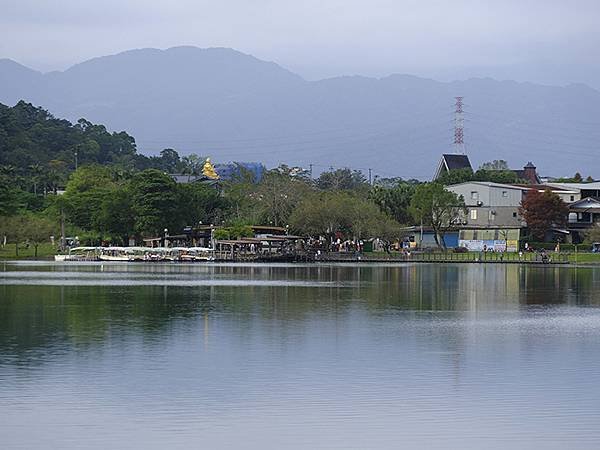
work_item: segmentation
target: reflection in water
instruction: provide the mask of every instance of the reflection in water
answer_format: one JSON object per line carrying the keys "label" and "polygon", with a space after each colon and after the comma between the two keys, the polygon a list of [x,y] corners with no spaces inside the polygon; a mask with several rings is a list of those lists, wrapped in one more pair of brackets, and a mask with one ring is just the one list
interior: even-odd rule
{"label": "reflection in water", "polygon": [[0,277],[0,434],[9,448],[362,448],[541,448],[596,448],[600,438],[600,291],[600,270],[594,268],[544,267],[509,265],[180,265],[4,263]]}

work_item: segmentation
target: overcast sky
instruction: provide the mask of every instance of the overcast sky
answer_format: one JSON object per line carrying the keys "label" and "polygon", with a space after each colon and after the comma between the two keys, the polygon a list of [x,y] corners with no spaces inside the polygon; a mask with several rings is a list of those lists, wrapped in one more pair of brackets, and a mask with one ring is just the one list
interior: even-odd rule
{"label": "overcast sky", "polygon": [[180,45],[231,47],[280,64],[310,79],[343,74],[385,75],[393,72],[410,73],[438,78],[448,78],[481,75],[547,82],[587,82],[600,87],[600,65],[597,61],[600,47],[600,0],[249,0],[0,0],[0,57],[10,58],[36,69],[44,71],[62,69],[89,58],[141,47],[165,48]]}

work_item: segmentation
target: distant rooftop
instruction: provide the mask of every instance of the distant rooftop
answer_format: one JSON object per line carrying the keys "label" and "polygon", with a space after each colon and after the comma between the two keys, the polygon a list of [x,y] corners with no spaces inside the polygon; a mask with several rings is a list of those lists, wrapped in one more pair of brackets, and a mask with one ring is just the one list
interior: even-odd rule
{"label": "distant rooftop", "polygon": [[472,169],[470,161],[467,155],[457,154],[443,154],[442,157],[444,159],[447,170],[454,170],[466,168]]}
{"label": "distant rooftop", "polygon": [[549,189],[555,192],[570,193],[576,193],[578,190],[572,190],[565,186],[561,186],[559,187],[554,185],[546,184],[517,184],[515,185],[530,189],[536,189],[541,191]]}
{"label": "distant rooftop", "polygon": [[511,189],[525,191],[530,189],[530,187],[524,185],[506,184],[493,182],[481,181],[468,181],[466,182],[460,183],[448,186],[449,187],[453,187],[465,185],[471,185],[475,184],[476,185],[490,187],[506,189]]}
{"label": "distant rooftop", "polygon": [[170,174],[171,178],[178,184],[183,183],[183,184],[187,183],[191,183],[205,179],[207,178],[205,177],[200,175],[184,174]]}
{"label": "distant rooftop", "polygon": [[442,157],[438,165],[434,178],[435,181],[440,178],[444,174],[454,170],[464,169],[468,169],[472,170],[471,164],[467,155],[459,154],[442,154]]}
{"label": "distant rooftop", "polygon": [[564,188],[572,190],[600,190],[600,180],[595,182],[587,183],[559,183],[557,182],[547,183],[548,185],[553,187]]}

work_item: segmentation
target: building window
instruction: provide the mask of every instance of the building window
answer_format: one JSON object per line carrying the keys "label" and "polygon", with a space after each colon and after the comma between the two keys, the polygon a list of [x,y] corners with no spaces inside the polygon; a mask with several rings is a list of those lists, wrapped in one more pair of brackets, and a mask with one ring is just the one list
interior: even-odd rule
{"label": "building window", "polygon": [[517,216],[517,212],[513,212],[512,216],[513,214],[513,218],[516,218]]}
{"label": "building window", "polygon": [[479,198],[478,192],[476,191],[472,191],[471,194],[471,199],[476,200],[480,199]]}
{"label": "building window", "polygon": [[471,220],[477,220],[477,211],[478,210],[472,209],[470,211],[470,216]]}
{"label": "building window", "polygon": [[488,215],[489,219],[489,221],[494,221],[495,216],[495,212],[493,211],[489,211]]}
{"label": "building window", "polygon": [[571,195],[570,197],[570,201],[573,202],[575,198],[574,195]]}
{"label": "building window", "polygon": [[502,197],[508,197],[508,191],[502,191]]}

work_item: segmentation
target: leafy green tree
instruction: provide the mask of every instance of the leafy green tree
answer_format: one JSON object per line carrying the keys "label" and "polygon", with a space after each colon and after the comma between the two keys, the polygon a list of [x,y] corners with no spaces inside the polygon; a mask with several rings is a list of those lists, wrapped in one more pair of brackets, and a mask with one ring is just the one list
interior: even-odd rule
{"label": "leafy green tree", "polygon": [[492,161],[483,163],[480,167],[480,169],[489,171],[496,170],[509,170],[509,168],[508,164],[506,160],[494,160]]}
{"label": "leafy green tree", "polygon": [[480,169],[474,173],[473,177],[473,181],[480,181],[511,184],[512,183],[524,182],[524,180],[520,180],[515,172],[510,170],[490,170]]}
{"label": "leafy green tree", "polygon": [[192,154],[185,156],[181,158],[182,173],[190,176],[196,176],[202,174],[202,170],[204,165],[205,158],[199,156],[199,155],[192,153]]}
{"label": "leafy green tree", "polygon": [[410,179],[406,180],[401,177],[396,177],[382,178],[376,175],[373,182],[373,186],[377,186],[381,188],[392,189],[398,186],[403,185],[409,185],[413,186],[416,185],[421,184],[421,181],[414,179]]}
{"label": "leafy green tree", "polygon": [[182,225],[188,225],[193,226],[201,222],[205,224],[216,223],[220,223],[228,204],[227,200],[221,195],[219,191],[212,186],[201,182],[190,183],[177,185],[179,219]]}
{"label": "leafy green tree", "polygon": [[48,218],[34,215],[27,215],[26,219],[22,222],[21,238],[32,245],[34,248],[34,257],[38,257],[38,248],[41,243],[50,243],[50,236],[58,236],[60,228],[58,223]]}
{"label": "leafy green tree", "polygon": [[19,245],[26,243],[34,246],[34,256],[37,257],[38,248],[41,243],[50,242],[50,236],[57,236],[59,228],[57,223],[49,218],[38,215],[25,213],[8,217],[4,216],[0,218],[0,239],[9,243],[15,245],[15,256],[19,256]]}
{"label": "leafy green tree", "polygon": [[236,224],[229,227],[223,227],[219,228],[214,231],[214,238],[218,240],[237,239],[254,236],[254,232],[251,226],[239,223],[241,224]]}
{"label": "leafy green tree", "polygon": [[130,182],[130,186],[132,210],[135,218],[135,231],[142,235],[161,235],[165,228],[173,230],[178,228],[177,213],[179,204],[176,185],[172,178],[156,169],[149,169],[135,175]]}
{"label": "leafy green tree", "polygon": [[342,210],[347,206],[343,203],[349,199],[338,193],[320,192],[304,199],[293,212],[290,218],[290,225],[294,231],[303,234],[315,236],[322,235],[328,235],[333,233],[341,228],[344,219]]}
{"label": "leafy green tree", "polygon": [[4,175],[0,175],[0,216],[8,216],[17,214],[23,206],[22,199],[20,195],[20,190],[16,189],[8,178]]}
{"label": "leafy green tree", "polygon": [[177,151],[170,148],[168,148],[161,151],[159,160],[160,160],[160,168],[168,173],[175,173],[179,171],[181,166],[181,159]]}
{"label": "leafy green tree", "polygon": [[8,244],[15,244],[15,256],[19,256],[19,244],[24,240],[24,231],[27,225],[27,217],[23,215],[15,215],[11,216],[0,216],[0,239]]}
{"label": "leafy green tree", "polygon": [[568,214],[568,207],[559,196],[548,189],[544,191],[534,190],[528,191],[519,208],[520,215],[525,219],[528,228],[532,236],[536,239],[542,241],[547,231],[554,227],[562,227],[566,225]]}
{"label": "leafy green tree", "polygon": [[308,183],[312,182],[310,171],[304,169],[300,167],[291,167],[285,164],[280,164],[277,168],[272,170],[282,175],[285,175],[291,178],[300,179]]}
{"label": "leafy green tree", "polygon": [[124,187],[120,186],[107,192],[102,198],[99,207],[95,212],[93,216],[93,229],[99,231],[106,236],[112,236],[114,241],[118,241],[125,246],[128,243],[129,237],[133,235],[135,223],[131,201],[131,193]]}
{"label": "leafy green tree", "polygon": [[64,196],[64,209],[69,222],[86,230],[92,230],[98,224],[94,216],[102,210],[102,206],[118,187],[113,181],[111,171],[106,166],[92,165],[81,167],[70,176]]}
{"label": "leafy green tree", "polygon": [[447,186],[457,184],[473,181],[504,183],[512,184],[513,183],[524,182],[524,180],[520,180],[514,171],[498,169],[489,169],[481,168],[475,172],[468,168],[463,168],[450,171],[444,174],[435,181]]}
{"label": "leafy green tree", "polygon": [[[11,176],[14,186],[26,191],[31,191],[35,194],[56,190],[58,183],[64,182],[75,167],[76,154],[80,165],[96,163],[118,165],[125,167],[132,167],[136,154],[135,140],[125,132],[109,133],[104,126],[93,124],[83,118],[75,125],[65,120],[57,119],[42,108],[38,108],[26,102],[21,101],[11,108],[0,104],[0,167],[12,167],[16,169]],[[48,179],[48,175],[52,170],[52,176]]]}
{"label": "leafy green tree", "polygon": [[228,228],[230,238],[234,239],[238,239],[246,237],[253,237],[254,233],[252,227],[248,225],[241,224],[237,224]]}
{"label": "leafy green tree", "polygon": [[251,182],[247,181],[239,182],[234,181],[224,183],[223,197],[228,206],[228,210],[224,220],[228,223],[239,221],[251,223],[260,223],[260,219],[261,213],[257,206],[256,186]]}
{"label": "leafy green tree", "polygon": [[293,212],[290,217],[290,225],[293,230],[301,234],[314,236],[325,235],[331,235],[337,232],[341,232],[349,237],[362,238],[377,237],[379,232],[385,228],[387,233],[392,222],[399,228],[398,224],[381,211],[375,204],[356,195],[346,192],[325,191],[311,194],[304,199]]}
{"label": "leafy green tree", "polygon": [[410,210],[416,222],[431,227],[434,233],[434,239],[439,248],[445,248],[444,234],[452,226],[456,219],[466,212],[465,204],[463,198],[450,191],[446,190],[442,184],[435,182],[418,185],[411,201]]}
{"label": "leafy green tree", "polygon": [[257,223],[272,224],[276,226],[282,226],[287,224],[291,213],[301,200],[307,195],[314,190],[311,180],[298,171],[279,166],[281,167],[265,172],[259,183],[254,182],[254,177],[243,177],[224,183],[224,197],[227,201],[230,209],[227,219],[228,222],[243,221],[247,223]]}
{"label": "leafy green tree", "polygon": [[69,195],[70,193],[83,192],[98,188],[104,187],[108,184],[113,185],[113,177],[111,171],[108,167],[96,164],[79,167],[77,171],[73,172],[70,177],[67,185],[65,194]]}
{"label": "leafy green tree", "polygon": [[37,195],[37,189],[39,182],[40,184],[41,177],[44,171],[44,169],[38,164],[33,164],[29,166],[28,167],[28,174],[31,180],[33,187],[33,191],[34,195]]}
{"label": "leafy green tree", "polygon": [[363,188],[364,189],[368,187],[368,185],[364,176],[361,171],[345,168],[341,169],[332,169],[321,174],[317,180],[317,185],[319,189],[326,190],[355,190]]}
{"label": "leafy green tree", "polygon": [[436,182],[446,186],[451,185],[458,184],[470,181],[473,181],[474,176],[474,172],[469,168],[458,169],[452,170],[441,175],[436,181]]}
{"label": "leafy green tree", "polygon": [[377,185],[372,188],[369,194],[369,199],[379,206],[382,212],[386,213],[393,218],[399,223],[408,224],[413,220],[409,210],[412,198],[415,191],[415,185],[404,183],[400,183],[395,186],[390,188],[385,188]]}
{"label": "leafy green tree", "polygon": [[259,213],[259,220],[263,223],[268,223],[277,226],[282,226],[288,223],[290,215],[305,196],[309,194],[313,189],[306,178],[292,176],[288,173],[282,173],[276,169],[265,173],[263,178],[254,191],[254,197]]}
{"label": "leafy green tree", "polygon": [[231,234],[228,228],[217,228],[219,229],[215,229],[213,235],[215,240],[226,240],[231,239]]}

